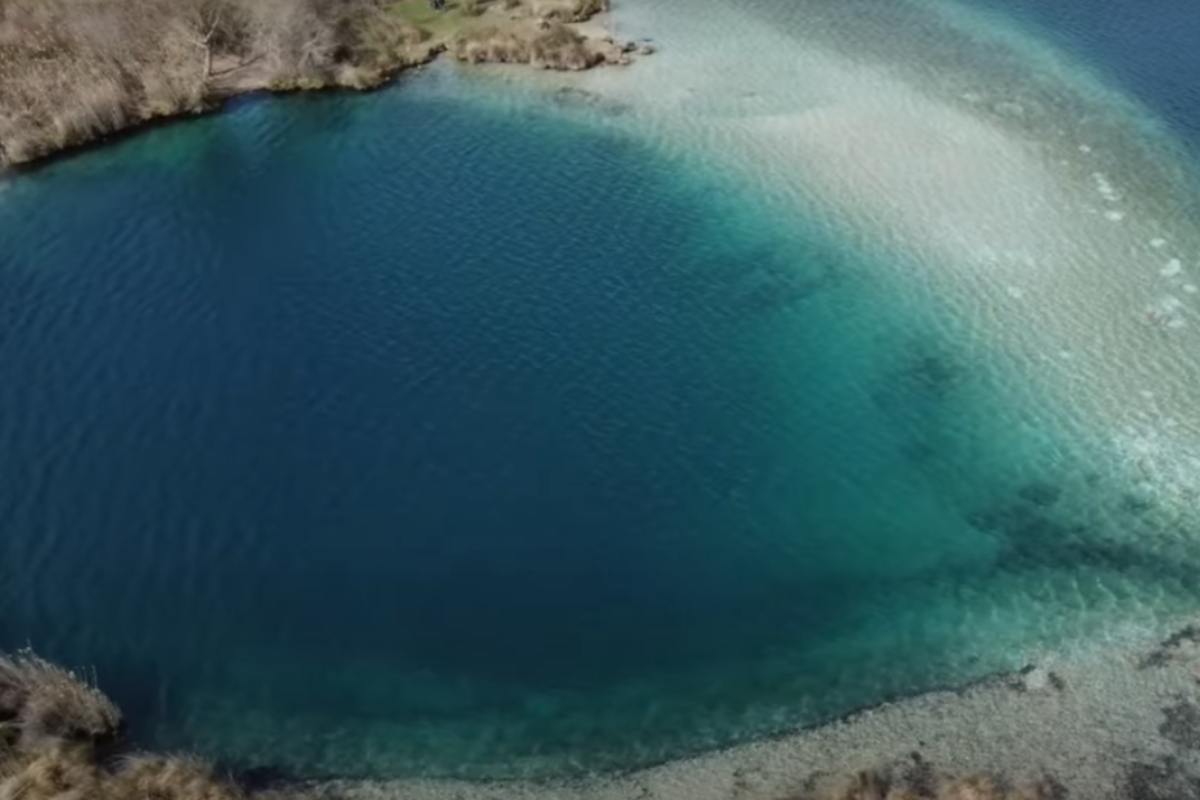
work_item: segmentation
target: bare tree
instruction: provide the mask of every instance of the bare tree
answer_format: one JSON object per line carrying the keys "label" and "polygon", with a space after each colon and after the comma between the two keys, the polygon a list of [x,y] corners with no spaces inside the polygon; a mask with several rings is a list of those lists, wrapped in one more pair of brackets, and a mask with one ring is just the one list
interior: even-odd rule
{"label": "bare tree", "polygon": [[204,59],[203,80],[207,81],[212,73],[213,50],[212,41],[221,23],[222,7],[214,3],[215,7],[210,11],[207,29],[204,33],[202,38],[195,43],[204,50]]}

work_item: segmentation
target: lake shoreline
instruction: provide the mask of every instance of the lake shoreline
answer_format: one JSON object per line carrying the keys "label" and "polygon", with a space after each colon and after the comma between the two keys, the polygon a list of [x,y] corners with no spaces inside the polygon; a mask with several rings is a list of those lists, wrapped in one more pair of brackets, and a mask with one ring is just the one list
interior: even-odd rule
{"label": "lake shoreline", "polygon": [[67,793],[123,800],[146,796],[203,797],[213,800],[673,800],[1059,800],[1134,800],[1193,797],[1200,780],[1200,623],[1179,621],[1182,626],[1166,637],[1132,631],[1117,641],[1083,643],[1070,652],[1052,654],[1016,672],[987,676],[958,689],[927,692],[856,712],[833,723],[623,773],[555,781],[459,781],[440,779],[356,780],[299,780],[259,766],[230,774],[194,756],[153,754],[128,749],[120,711],[87,676],[63,669],[27,651],[0,658],[0,765],[0,794],[44,800]]}
{"label": "lake shoreline", "polygon": [[[154,126],[219,112],[233,99],[260,94],[281,95],[303,92],[372,91],[391,85],[399,76],[445,57],[467,64],[518,64],[538,70],[575,71],[632,63],[634,56],[654,52],[650,43],[617,42],[606,30],[607,0],[460,0],[435,10],[427,0],[407,0],[389,7],[366,0],[339,15],[313,15],[305,30],[323,41],[315,56],[310,43],[291,52],[277,42],[287,31],[265,32],[235,14],[239,0],[226,0],[231,10],[214,14],[147,13],[144,20],[126,20],[118,3],[98,3],[93,12],[96,26],[122,30],[121,40],[93,42],[86,33],[59,33],[66,8],[24,17],[20,6],[0,17],[0,170],[28,171],[62,155],[100,146]],[[127,39],[132,53],[121,52]]]}
{"label": "lake shoreline", "polygon": [[957,688],[925,692],[852,712],[832,722],[622,773],[569,780],[509,780],[486,782],[428,779],[312,781],[288,787],[289,795],[311,800],[619,800],[636,797],[651,800],[805,800],[939,797],[967,800],[1052,800],[1069,797],[1109,800],[1169,796],[1180,787],[1200,785],[1200,627],[1187,623],[1166,639],[1134,634],[1126,642],[1084,645],[1070,654],[1051,654],[1017,672],[992,674]]}

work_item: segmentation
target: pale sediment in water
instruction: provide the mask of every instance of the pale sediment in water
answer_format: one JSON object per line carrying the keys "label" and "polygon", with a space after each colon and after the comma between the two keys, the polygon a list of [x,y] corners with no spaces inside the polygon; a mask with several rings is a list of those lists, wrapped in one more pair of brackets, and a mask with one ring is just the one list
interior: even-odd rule
{"label": "pale sediment in water", "polygon": [[676,150],[684,145],[755,182],[782,214],[815,220],[875,253],[885,253],[898,268],[874,278],[900,301],[945,309],[946,334],[977,348],[980,357],[1004,366],[993,374],[1020,375],[1020,386],[1002,378],[994,391],[1020,401],[1039,394],[1059,399],[1037,404],[1060,416],[1055,424],[1104,438],[1127,480],[1177,503],[1193,502],[1200,491],[1200,415],[1193,400],[1200,387],[1200,307],[1190,275],[1200,267],[1200,182],[1185,150],[1148,111],[1024,31],[960,4],[899,3],[887,6],[808,3],[771,14],[712,4],[684,16],[676,4],[632,4],[621,9],[630,25],[661,35],[663,58],[635,80],[604,75],[582,81],[589,89],[641,108],[635,117]]}

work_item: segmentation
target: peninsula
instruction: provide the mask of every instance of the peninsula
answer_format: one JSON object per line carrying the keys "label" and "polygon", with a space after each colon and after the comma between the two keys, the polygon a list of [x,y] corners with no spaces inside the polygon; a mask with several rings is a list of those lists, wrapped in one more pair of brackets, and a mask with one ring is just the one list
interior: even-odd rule
{"label": "peninsula", "polygon": [[31,162],[155,120],[212,111],[230,97],[250,92],[338,89],[366,90],[381,86],[399,72],[426,63],[443,53],[463,62],[519,63],[542,69],[581,70],[604,64],[627,64],[637,47],[631,43],[617,43],[590,19],[607,10],[608,0],[129,0],[0,0],[0,167]]}

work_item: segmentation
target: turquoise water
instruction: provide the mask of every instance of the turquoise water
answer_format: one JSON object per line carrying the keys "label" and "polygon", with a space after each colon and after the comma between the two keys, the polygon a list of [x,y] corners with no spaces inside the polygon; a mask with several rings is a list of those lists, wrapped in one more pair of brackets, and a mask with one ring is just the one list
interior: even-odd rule
{"label": "turquoise water", "polygon": [[[241,101],[223,115],[155,130],[0,182],[0,647],[34,644],[46,656],[95,667],[145,745],[192,748],[235,764],[307,774],[516,776],[621,769],[824,720],[860,706],[1018,666],[1045,647],[1160,623],[1200,605],[1198,528],[1190,507],[1159,490],[1157,459],[1130,474],[1086,381],[1068,394],[996,331],[1024,327],[991,305],[964,305],[925,276],[932,255],[824,208],[821,176],[762,175],[711,155],[727,133],[712,128],[689,140],[637,105],[436,69],[378,94]],[[851,9],[826,19],[829,40],[875,41]],[[1142,354],[1152,370],[1183,374],[1173,338]],[[763,2],[752,9],[789,36],[795,7]],[[725,117],[755,98],[715,103]]]}

